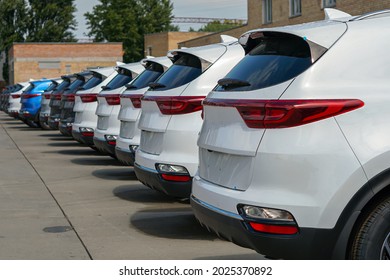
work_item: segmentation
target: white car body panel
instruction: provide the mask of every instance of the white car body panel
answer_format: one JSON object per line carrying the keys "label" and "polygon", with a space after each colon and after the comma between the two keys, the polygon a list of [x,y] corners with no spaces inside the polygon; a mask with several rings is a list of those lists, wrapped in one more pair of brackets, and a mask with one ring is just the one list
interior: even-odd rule
{"label": "white car body panel", "polygon": [[[203,120],[202,120],[200,111],[187,114],[171,115],[163,115],[155,102],[142,100],[142,113],[139,124],[141,130],[141,138],[140,147],[136,153],[136,164],[149,169],[153,172],[157,172],[155,165],[157,163],[165,163],[183,166],[188,170],[190,176],[194,176],[196,172],[198,164],[198,150],[196,143]],[[244,51],[241,46],[236,43],[226,43],[186,49],[176,51],[189,53],[207,61],[213,62],[202,74],[192,81],[177,88],[163,91],[149,91],[144,95],[149,96],[206,96],[211,89],[216,85],[217,81],[225,75],[244,55]]]}

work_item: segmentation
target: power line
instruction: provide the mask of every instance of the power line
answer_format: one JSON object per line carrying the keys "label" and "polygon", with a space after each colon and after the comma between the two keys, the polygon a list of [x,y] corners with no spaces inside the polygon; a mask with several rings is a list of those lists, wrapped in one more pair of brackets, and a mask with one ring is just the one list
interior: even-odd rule
{"label": "power line", "polygon": [[236,24],[246,24],[247,22],[247,20],[243,19],[238,19],[218,18],[211,18],[193,17],[174,17],[171,22],[174,23],[200,23],[205,24],[217,21],[223,23],[227,21]]}

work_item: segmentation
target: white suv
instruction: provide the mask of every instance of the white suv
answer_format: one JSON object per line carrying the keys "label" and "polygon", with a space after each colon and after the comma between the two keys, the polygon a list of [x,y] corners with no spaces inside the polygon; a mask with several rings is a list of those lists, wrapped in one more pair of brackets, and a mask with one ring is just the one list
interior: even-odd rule
{"label": "white suv", "polygon": [[16,118],[18,117],[19,111],[21,109],[21,105],[20,100],[21,102],[21,96],[24,90],[25,91],[30,85],[30,83],[28,82],[22,82],[18,84],[17,85],[19,89],[19,90],[12,92],[9,95],[8,104],[8,108],[7,108],[9,116]]}
{"label": "white suv", "polygon": [[[93,74],[93,78],[90,79],[81,89],[76,92],[75,99],[75,103],[73,109],[74,114],[75,112],[75,118],[72,127],[72,135],[74,139],[81,143],[86,144],[90,146],[94,145],[93,141],[93,137],[95,129],[96,129],[97,117],[95,114],[97,106],[97,94],[101,91],[102,87],[106,85],[110,80],[116,76],[116,72],[114,67],[107,67],[103,68],[99,68],[90,70]],[[101,81],[98,85],[90,87],[89,83],[94,83],[97,81]]]}
{"label": "white suv", "polygon": [[115,148],[117,136],[119,135],[120,125],[120,121],[118,120],[118,116],[120,108],[120,95],[125,89],[125,85],[132,81],[135,78],[145,69],[139,62],[135,63],[125,64],[116,67],[116,75],[106,86],[102,87],[102,91],[98,95],[98,105],[96,110],[96,114],[98,118],[96,129],[94,133],[93,140],[96,148],[100,151],[108,154],[113,157],[115,157]]}
{"label": "white suv", "polygon": [[166,57],[157,57],[159,58],[148,57],[141,62],[145,69],[139,76],[126,86],[126,90],[121,94],[120,99],[121,108],[118,117],[120,121],[120,132],[116,142],[115,151],[117,159],[127,165],[133,165],[135,160],[135,151],[139,145],[141,132],[138,128],[138,124],[141,113],[141,98],[148,89],[149,88],[149,84],[153,82],[173,64],[170,59]]}
{"label": "white suv", "polygon": [[199,170],[193,181],[191,201],[195,215],[202,224],[222,237],[242,246],[253,248],[260,253],[274,258],[303,259],[390,259],[390,124],[390,111],[388,107],[390,103],[390,11],[361,16],[330,19],[325,21],[286,27],[254,30],[243,35],[240,41],[249,54],[234,68],[204,100],[204,123],[198,140],[200,161]]}
{"label": "white suv", "polygon": [[136,152],[134,168],[137,178],[147,186],[171,196],[181,198],[189,198],[191,191],[191,182],[198,166],[198,150],[196,142],[202,123],[201,113],[202,109],[201,103],[209,91],[215,86],[217,81],[225,75],[238,61],[244,57],[244,50],[238,43],[236,38],[226,37],[228,42],[193,48],[173,50],[169,53],[174,63],[156,82],[151,84],[149,89],[141,100],[142,104],[142,112],[139,124],[141,131],[140,145]]}

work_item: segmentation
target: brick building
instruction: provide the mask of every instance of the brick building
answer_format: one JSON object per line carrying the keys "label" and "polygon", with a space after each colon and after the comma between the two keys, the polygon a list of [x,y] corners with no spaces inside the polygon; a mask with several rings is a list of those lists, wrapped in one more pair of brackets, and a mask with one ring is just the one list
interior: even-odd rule
{"label": "brick building", "polygon": [[373,11],[386,9],[390,9],[390,0],[248,0],[248,21],[247,25],[217,33],[212,34],[179,43],[179,47],[187,47],[200,46],[208,44],[216,43],[220,41],[220,34],[224,34],[236,37],[240,36],[245,32],[252,29],[298,24],[306,22],[316,21],[324,19],[324,13],[323,9],[327,7],[341,10],[352,15],[358,15]]}
{"label": "brick building", "polygon": [[160,33],[154,33],[145,35],[144,40],[145,52],[145,56],[153,56],[157,57],[166,55],[168,51],[174,49],[178,48],[178,43],[184,41],[203,36],[210,34],[206,32],[162,32]]}
{"label": "brick building", "polygon": [[77,73],[89,68],[97,67],[114,66],[117,61],[123,61],[123,50],[122,43],[14,43],[9,51],[9,74],[10,84],[26,81],[30,79],[39,79],[43,77],[48,78],[58,77],[64,74]]}

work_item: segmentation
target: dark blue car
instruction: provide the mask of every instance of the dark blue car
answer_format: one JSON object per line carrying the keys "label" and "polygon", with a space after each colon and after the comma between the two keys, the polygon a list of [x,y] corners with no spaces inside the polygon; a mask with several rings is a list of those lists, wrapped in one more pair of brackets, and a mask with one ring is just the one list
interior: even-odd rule
{"label": "dark blue car", "polygon": [[35,128],[39,127],[39,115],[41,104],[42,93],[50,86],[52,82],[51,80],[43,79],[44,80],[32,81],[30,82],[30,86],[22,93],[21,100],[21,108],[19,112],[19,115],[23,122],[30,126]]}

